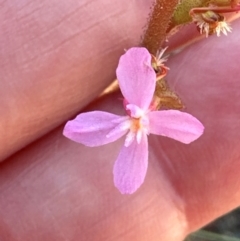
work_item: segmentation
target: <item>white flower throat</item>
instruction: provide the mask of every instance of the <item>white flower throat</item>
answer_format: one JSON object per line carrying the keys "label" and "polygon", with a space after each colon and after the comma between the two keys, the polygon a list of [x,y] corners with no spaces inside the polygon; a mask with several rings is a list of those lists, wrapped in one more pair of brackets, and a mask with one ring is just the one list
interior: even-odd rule
{"label": "white flower throat", "polygon": [[127,147],[133,142],[135,138],[138,143],[140,143],[143,135],[147,135],[149,132],[149,119],[147,113],[135,105],[130,104],[126,106],[126,110],[128,110],[129,118],[129,131],[126,137],[124,145]]}

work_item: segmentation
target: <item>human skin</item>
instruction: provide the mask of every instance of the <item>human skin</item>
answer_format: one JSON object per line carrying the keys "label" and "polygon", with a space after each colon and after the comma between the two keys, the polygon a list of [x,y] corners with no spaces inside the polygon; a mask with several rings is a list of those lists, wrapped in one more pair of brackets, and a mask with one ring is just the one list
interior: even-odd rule
{"label": "human skin", "polygon": [[[68,240],[99,241],[103,240],[126,241],[182,240],[186,235],[239,205],[240,201],[240,169],[239,158],[240,154],[239,133],[240,129],[239,114],[239,60],[240,20],[232,24],[234,31],[227,37],[212,37],[193,44],[177,55],[171,57],[167,63],[170,68],[168,79],[171,86],[180,96],[186,107],[185,111],[197,117],[205,126],[205,132],[200,139],[188,146],[170,139],[151,135],[149,139],[150,149],[149,166],[145,182],[134,195],[121,195],[113,184],[113,165],[124,139],[101,147],[89,148],[73,142],[62,136],[62,126],[5,160],[0,166],[0,236],[2,241],[61,241]],[[10,19],[0,23],[7,27],[5,35],[0,35],[0,43],[5,48],[1,52],[1,59],[5,61],[1,68],[1,109],[1,154],[3,159],[56,127],[82,110],[83,106],[92,101],[113,78],[118,59],[124,49],[137,44],[145,21],[141,16],[147,16],[149,2],[126,1],[126,5],[113,0],[108,2],[101,0],[93,4],[79,0],[79,8],[73,5],[77,3],[71,0],[62,5],[54,1],[43,2],[33,8],[31,16],[40,24],[45,19],[44,25],[32,27],[36,35],[42,36],[43,27],[55,30],[44,42],[34,43],[28,31],[29,25],[13,40],[9,41],[14,32],[13,26],[20,24],[24,20]],[[114,93],[94,102],[83,111],[98,109],[115,113],[124,113],[119,93]],[[44,15],[47,9],[45,3],[57,9],[62,6],[56,13],[66,26],[60,31],[53,27],[52,20]],[[57,50],[46,50],[46,54],[41,54],[47,43],[53,38],[59,42],[62,37],[68,45],[54,43]],[[76,17],[72,19],[62,17],[63,12],[77,8]],[[13,8],[14,2],[3,2],[4,10]],[[71,37],[73,27],[79,32],[76,38]],[[23,50],[20,45],[28,40],[27,49]],[[87,14],[89,18],[85,25],[80,25]],[[26,4],[25,10],[39,2]],[[126,22],[133,24],[135,28],[127,25]],[[32,61],[32,53],[37,56]],[[104,40],[108,32],[112,33]],[[108,15],[111,9],[114,13]],[[11,17],[8,11],[6,17]],[[81,31],[81,27],[87,31]]]}

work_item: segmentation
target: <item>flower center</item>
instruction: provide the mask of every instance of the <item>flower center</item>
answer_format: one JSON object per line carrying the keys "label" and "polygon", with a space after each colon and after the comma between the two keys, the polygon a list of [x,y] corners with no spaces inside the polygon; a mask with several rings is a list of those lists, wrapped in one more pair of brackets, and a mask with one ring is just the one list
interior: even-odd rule
{"label": "flower center", "polygon": [[148,125],[149,121],[147,116],[145,115],[139,118],[133,118],[133,116],[130,120],[130,126],[129,131],[126,137],[124,145],[127,147],[132,143],[135,139],[136,138],[137,143],[140,143],[143,135],[147,135],[148,133]]}
{"label": "flower center", "polygon": [[131,121],[131,125],[130,130],[131,132],[135,132],[135,133],[142,128],[141,118],[132,118]]}
{"label": "flower center", "polygon": [[127,102],[126,101],[125,109],[129,117],[129,131],[126,137],[124,145],[127,147],[136,139],[137,142],[140,143],[142,138],[142,135],[144,135],[148,134],[148,130],[149,122],[148,117],[146,111],[133,104],[127,104]]}

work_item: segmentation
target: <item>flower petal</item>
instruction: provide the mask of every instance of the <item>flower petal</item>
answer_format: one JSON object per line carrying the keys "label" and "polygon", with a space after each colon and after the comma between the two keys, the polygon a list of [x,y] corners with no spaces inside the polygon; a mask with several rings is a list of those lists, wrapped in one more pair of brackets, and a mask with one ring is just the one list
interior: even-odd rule
{"label": "flower petal", "polygon": [[[122,136],[128,131],[126,128],[121,128],[123,127],[122,123],[129,119],[125,117],[115,115],[110,113],[99,111],[90,112],[79,114],[74,120],[68,121],[64,128],[63,135],[72,140],[90,147],[102,145],[112,142],[118,139]],[[114,134],[107,136],[112,130],[114,130]],[[119,130],[115,129],[119,128]]]}
{"label": "flower petal", "polygon": [[117,77],[121,91],[123,95],[129,104],[134,104],[143,109],[146,110],[149,106],[152,99],[156,83],[156,75],[151,65],[151,56],[147,49],[138,47],[139,48],[132,48],[127,51],[124,55],[122,55],[119,61],[118,67],[116,71]]}
{"label": "flower petal", "polygon": [[168,110],[164,111],[157,111],[151,112],[147,115],[149,115],[149,131],[150,133],[164,136],[169,137],[184,143],[188,144],[200,137],[203,133],[204,129],[204,127],[201,122],[191,115],[187,113],[182,112],[175,110]]}
{"label": "flower petal", "polygon": [[136,139],[132,142],[130,146],[127,147],[123,146],[115,163],[113,172],[114,174],[114,184],[119,190],[122,194],[131,194],[137,190],[143,182],[145,178],[148,164],[148,145],[147,136],[143,135],[139,144],[137,143]]}

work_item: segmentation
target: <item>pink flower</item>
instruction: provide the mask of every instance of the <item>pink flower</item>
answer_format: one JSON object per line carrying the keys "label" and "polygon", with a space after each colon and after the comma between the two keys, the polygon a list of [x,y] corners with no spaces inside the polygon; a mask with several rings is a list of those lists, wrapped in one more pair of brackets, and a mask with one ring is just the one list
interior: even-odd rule
{"label": "pink flower", "polygon": [[65,127],[63,132],[65,136],[72,140],[91,147],[103,145],[114,141],[126,134],[125,141],[115,163],[113,172],[114,176],[114,184],[122,194],[130,194],[136,191],[144,181],[146,174],[148,163],[148,141],[147,137],[150,133],[158,135],[166,136],[187,144],[197,139],[202,135],[204,128],[202,124],[194,117],[189,114],[175,110],[152,111],[149,109],[154,93],[156,81],[156,75],[151,65],[151,54],[144,48],[131,48],[122,56],[121,56],[117,70],[117,77],[121,91],[125,99],[127,116],[120,116],[105,112],[97,111],[79,114],[74,120],[68,122]]}

